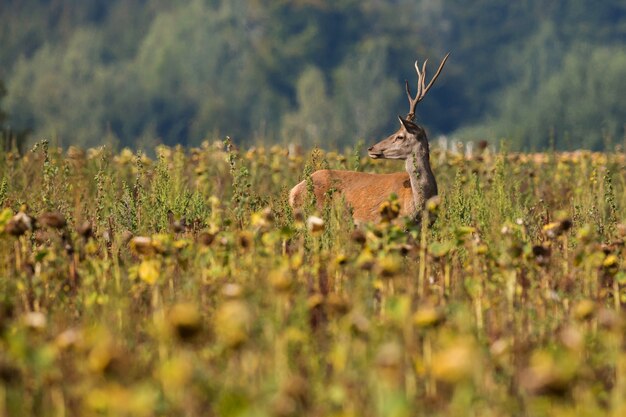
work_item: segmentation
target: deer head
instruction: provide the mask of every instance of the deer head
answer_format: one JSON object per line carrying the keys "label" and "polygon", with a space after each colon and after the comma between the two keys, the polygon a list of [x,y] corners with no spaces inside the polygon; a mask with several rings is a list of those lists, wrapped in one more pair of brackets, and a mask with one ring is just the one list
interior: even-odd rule
{"label": "deer head", "polygon": [[417,60],[415,63],[415,69],[418,77],[417,84],[417,92],[415,97],[412,96],[408,82],[409,81],[405,81],[407,95],[409,103],[409,112],[405,119],[398,115],[401,126],[398,131],[368,149],[369,156],[373,158],[395,159],[406,160],[409,156],[414,155],[421,150],[425,150],[428,155],[428,142],[424,129],[413,122],[415,115],[415,106],[422,100],[433,85],[440,74],[449,56],[449,52],[441,62],[438,69],[430,82],[426,85],[425,81],[426,77],[426,65],[428,60],[424,61],[421,71]]}
{"label": "deer head", "polygon": [[395,159],[406,160],[408,157],[416,152],[416,148],[421,145],[427,145],[427,138],[425,132],[421,127],[410,121],[398,116],[401,125],[400,129],[393,134],[368,149],[368,154],[371,158],[376,159],[380,158],[387,159]]}

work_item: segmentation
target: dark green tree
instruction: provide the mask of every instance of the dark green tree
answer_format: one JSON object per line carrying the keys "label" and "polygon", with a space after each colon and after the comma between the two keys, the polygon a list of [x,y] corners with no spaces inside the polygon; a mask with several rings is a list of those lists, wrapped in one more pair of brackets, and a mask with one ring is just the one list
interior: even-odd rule
{"label": "dark green tree", "polygon": [[27,130],[15,131],[8,125],[9,118],[7,113],[3,109],[2,103],[7,93],[7,91],[3,81],[0,79],[0,150],[6,151],[11,150],[16,150],[20,153],[22,151],[28,131]]}
{"label": "dark green tree", "polygon": [[[378,137],[393,128],[395,114],[407,113],[402,85],[405,78],[414,83],[413,61],[429,58],[433,64],[449,51],[453,52],[442,77],[418,110],[418,120],[433,133],[452,133],[462,138],[510,139],[517,148],[544,148],[551,137],[557,146],[601,146],[621,136],[623,119],[616,93],[626,35],[626,4],[621,0],[528,0],[523,2],[438,0],[164,0],[9,0],[0,2],[0,77],[8,83],[5,111],[10,115],[12,128],[31,128],[37,137],[58,138],[61,144],[98,145],[106,138],[118,138],[122,145],[159,142],[193,144],[207,137],[230,135],[238,142],[279,138],[339,146]],[[583,103],[565,90],[568,84],[579,84],[588,95]],[[584,140],[575,139],[576,132],[586,132]],[[597,81],[605,66],[608,78]],[[594,71],[582,70],[585,60]],[[596,89],[586,85],[600,82]]]}

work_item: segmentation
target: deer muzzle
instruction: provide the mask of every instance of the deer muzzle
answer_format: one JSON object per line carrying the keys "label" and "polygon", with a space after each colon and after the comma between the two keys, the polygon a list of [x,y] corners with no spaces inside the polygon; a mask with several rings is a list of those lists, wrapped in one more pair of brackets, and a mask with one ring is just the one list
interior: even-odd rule
{"label": "deer muzzle", "polygon": [[374,150],[375,146],[371,146],[373,147],[368,148],[368,156],[374,159],[384,157],[383,152],[378,150]]}

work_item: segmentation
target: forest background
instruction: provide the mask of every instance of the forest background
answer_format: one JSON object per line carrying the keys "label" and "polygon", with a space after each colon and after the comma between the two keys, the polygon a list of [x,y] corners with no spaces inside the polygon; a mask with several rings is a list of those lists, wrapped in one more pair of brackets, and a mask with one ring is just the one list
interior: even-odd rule
{"label": "forest background", "polygon": [[442,77],[418,110],[418,120],[434,135],[443,134],[463,140],[507,141],[511,149],[525,150],[590,148],[606,149],[626,143],[626,0],[473,0],[221,0],[2,0],[0,4],[0,121],[4,139],[15,138],[22,143],[48,138],[60,145],[96,146],[103,143],[149,149],[156,143],[196,145],[205,139],[229,135],[239,144],[296,142],[338,149],[363,139],[367,144],[389,133],[397,125],[396,114],[407,113],[404,80],[415,83],[414,60],[429,58],[431,73],[447,51],[453,52]]}

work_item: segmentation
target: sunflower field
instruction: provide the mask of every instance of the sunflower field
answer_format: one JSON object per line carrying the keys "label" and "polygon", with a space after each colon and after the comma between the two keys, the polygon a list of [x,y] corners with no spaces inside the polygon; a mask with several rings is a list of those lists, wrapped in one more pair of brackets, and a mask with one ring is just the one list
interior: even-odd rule
{"label": "sunflower field", "polygon": [[434,147],[430,155],[441,196],[429,201],[420,224],[397,218],[397,202],[391,197],[378,224],[354,225],[349,209],[338,194],[319,213],[312,200],[301,210],[292,210],[286,201],[290,188],[319,168],[383,172],[401,171],[399,162],[364,159],[359,145],[342,153],[315,149],[306,153],[276,145],[238,149],[227,139],[191,148],[158,146],[151,157],[126,149],[115,153],[106,147],[62,150],[43,141],[21,155],[7,151],[0,152],[0,416],[315,416],[356,417],[463,416],[626,416],[626,244],[626,154],[618,152],[510,153],[479,146],[477,150]]}

